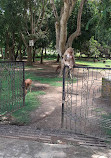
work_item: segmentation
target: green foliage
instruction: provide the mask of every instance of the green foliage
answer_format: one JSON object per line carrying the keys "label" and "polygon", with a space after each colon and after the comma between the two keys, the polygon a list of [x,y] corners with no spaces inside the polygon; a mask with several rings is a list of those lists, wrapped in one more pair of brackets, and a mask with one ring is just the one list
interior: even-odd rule
{"label": "green foliage", "polygon": [[[55,50],[56,41],[55,28],[55,19],[50,4],[47,0],[42,1],[38,0],[1,0],[0,3],[0,47],[4,47],[10,49],[10,48],[15,49],[15,51],[21,47],[23,51],[26,46],[21,37],[21,33],[23,34],[27,44],[28,46],[29,39],[34,39],[35,43],[34,49],[41,48],[50,47]],[[82,16],[81,34],[78,38],[74,40],[73,45],[73,46],[76,51],[80,50],[79,51],[84,53],[89,51],[89,47],[88,42],[92,36],[95,36],[95,39],[101,43],[101,45],[108,48],[109,49],[111,49],[110,44],[111,46],[111,22],[110,24],[111,18],[111,0],[98,0],[100,1],[94,0],[89,0],[84,4]],[[76,30],[77,24],[78,6],[79,8],[80,1],[78,0],[70,17],[67,24],[68,28],[67,30],[68,32],[68,37]],[[57,9],[58,14],[60,17],[61,11],[61,7],[63,7],[63,1],[57,0],[59,1],[55,1],[55,5]],[[34,20],[37,24],[32,23],[31,15],[33,15]],[[33,30],[32,29],[32,25],[34,25],[35,26]],[[40,19],[41,20],[38,20],[40,16],[41,15],[42,15]],[[42,19],[43,16],[43,21]]]}
{"label": "green foliage", "polygon": [[99,49],[97,48],[101,46],[100,45],[98,41],[94,39],[94,36],[92,36],[89,42],[89,46],[90,56],[92,56],[96,57],[94,56],[99,57],[100,53]]}
{"label": "green foliage", "polygon": [[[87,24],[87,23],[92,16],[93,18],[94,12],[94,7],[93,9],[92,4],[87,2],[87,3],[84,4],[82,15],[81,31],[81,35],[74,40],[73,42],[73,46],[75,50],[78,50],[82,52],[87,51],[87,43],[94,34],[94,32],[93,27],[90,27],[89,30],[86,30],[85,28]],[[77,21],[78,9],[80,1],[79,0],[76,4],[76,6],[75,6],[73,11],[69,19],[68,24],[68,38],[76,29],[77,25]]]}
{"label": "green foliage", "polygon": [[90,29],[89,26],[93,26],[91,25],[95,24],[95,31],[94,29],[96,39],[102,44],[104,43],[106,45],[110,45],[111,41],[111,21],[110,23],[111,19],[111,0],[102,0],[98,1],[94,1],[89,3],[93,3],[94,9],[95,7],[95,12],[92,18],[91,17],[86,26],[86,30]]}
{"label": "green foliage", "polygon": [[36,36],[36,40],[35,47],[38,48],[43,48],[47,47],[47,46],[49,42],[48,36],[47,32],[44,32],[40,31]]}

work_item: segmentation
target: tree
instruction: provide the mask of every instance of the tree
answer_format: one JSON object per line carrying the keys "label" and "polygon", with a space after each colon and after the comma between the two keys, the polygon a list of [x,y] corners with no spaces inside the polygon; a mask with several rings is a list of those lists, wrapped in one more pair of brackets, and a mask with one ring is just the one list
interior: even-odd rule
{"label": "tree", "polygon": [[89,46],[90,56],[92,56],[96,58],[99,57],[100,53],[99,49],[98,48],[100,47],[100,43],[96,40],[95,41],[94,36],[92,36],[89,42]]}
{"label": "tree", "polygon": [[[1,14],[2,18],[0,20],[1,23],[0,34],[2,41],[3,45],[4,43],[5,49],[5,58],[8,58],[8,56],[10,60],[15,60],[15,50],[18,38],[20,42],[20,32],[22,25],[23,20],[22,19],[22,11],[23,9],[22,0],[13,0],[15,1],[9,0],[1,0],[0,2]],[[7,53],[8,52],[10,53]]]}
{"label": "tree", "polygon": [[[73,43],[72,47],[74,47],[75,51],[76,54],[76,51],[80,51],[81,53],[89,50],[87,48],[90,38],[93,36],[94,36],[94,30],[95,26],[94,24],[91,26],[90,27],[88,30],[85,29],[88,22],[90,18],[92,18],[94,14],[94,8],[92,8],[92,4],[89,3],[89,0],[88,2],[84,4],[84,6],[82,14],[82,18],[81,31],[81,35],[74,40]],[[76,25],[72,25],[72,21],[74,23],[76,23],[77,19],[77,18],[79,3],[76,3],[76,6],[71,15],[69,19],[68,26],[68,36],[73,33],[73,30],[76,30]]]}
{"label": "tree", "polygon": [[65,50],[69,47],[73,45],[72,44],[75,38],[79,36],[81,33],[81,19],[83,8],[83,6],[86,0],[81,0],[80,3],[78,11],[77,20],[77,24],[76,29],[72,34],[67,37],[67,25],[69,18],[70,17],[75,5],[77,1],[77,0],[73,1],[75,0],[64,0],[61,2],[59,2],[61,6],[60,10],[60,14],[57,10],[56,5],[58,2],[53,0],[50,0],[50,3],[52,7],[55,18],[55,22],[56,38],[56,49],[60,55],[60,56],[64,54]]}
{"label": "tree", "polygon": [[28,57],[27,62],[28,60],[28,65],[32,65],[32,58],[33,58],[32,54],[33,48],[29,46],[29,40],[33,40],[34,42],[35,43],[38,39],[39,34],[42,30],[42,32],[46,31],[41,29],[42,27],[43,22],[45,18],[45,12],[48,2],[47,4],[47,0],[27,0],[29,1],[24,0],[25,16],[25,20],[24,18],[25,23],[25,27],[23,31],[21,32],[22,38],[23,41],[27,50]]}
{"label": "tree", "polygon": [[88,30],[90,25],[91,27],[94,23],[95,25],[95,38],[103,45],[110,46],[111,44],[111,22],[110,24],[111,18],[111,0],[100,0],[98,1],[94,1],[92,2],[95,8],[95,13],[92,18],[91,18],[87,24],[86,29],[87,30]]}
{"label": "tree", "polygon": [[40,33],[39,31],[38,38],[36,40],[35,44],[35,48],[38,49],[38,48],[42,48],[41,55],[41,62],[40,62],[42,65],[43,61],[43,51],[47,46],[47,45],[49,42],[48,38],[48,34],[46,31],[46,33],[41,31]]}

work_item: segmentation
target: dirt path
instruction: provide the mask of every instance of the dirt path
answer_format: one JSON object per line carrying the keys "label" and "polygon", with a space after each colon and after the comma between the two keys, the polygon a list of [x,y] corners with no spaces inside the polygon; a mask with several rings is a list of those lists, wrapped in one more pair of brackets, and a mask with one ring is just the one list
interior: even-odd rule
{"label": "dirt path", "polygon": [[[38,129],[43,129],[41,128],[48,129],[60,129],[61,123],[61,111],[62,93],[62,87],[57,87],[51,86],[48,84],[42,84],[38,82],[34,81],[33,82],[34,88],[37,90],[42,90],[47,94],[39,96],[39,101],[40,99],[41,106],[31,113],[31,121],[30,126],[35,127]],[[46,77],[50,78],[55,77],[58,75],[55,71],[58,64],[58,63],[50,61],[43,64],[44,65],[39,64],[35,64],[35,66],[32,70],[37,76]],[[29,69],[28,71],[30,71]]]}
{"label": "dirt path", "polygon": [[60,128],[61,118],[61,103],[62,99],[61,101],[62,95],[62,87],[57,87],[59,88],[53,87],[51,86],[46,84],[42,84],[34,82],[33,84],[38,87],[38,86],[43,87],[45,87],[45,90],[44,90],[46,94],[39,97],[39,98],[41,105],[40,107],[31,113],[31,126],[35,126],[39,129],[46,128],[44,129],[49,128],[54,128],[52,129],[57,128],[55,129]]}

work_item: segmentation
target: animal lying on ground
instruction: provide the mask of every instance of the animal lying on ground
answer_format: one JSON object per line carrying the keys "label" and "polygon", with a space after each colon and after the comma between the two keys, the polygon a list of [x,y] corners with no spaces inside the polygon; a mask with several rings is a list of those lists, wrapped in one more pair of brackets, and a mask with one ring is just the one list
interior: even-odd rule
{"label": "animal lying on ground", "polygon": [[31,88],[32,80],[30,79],[26,79],[25,82],[25,96],[27,93],[28,88],[30,88],[30,92],[31,92]]}

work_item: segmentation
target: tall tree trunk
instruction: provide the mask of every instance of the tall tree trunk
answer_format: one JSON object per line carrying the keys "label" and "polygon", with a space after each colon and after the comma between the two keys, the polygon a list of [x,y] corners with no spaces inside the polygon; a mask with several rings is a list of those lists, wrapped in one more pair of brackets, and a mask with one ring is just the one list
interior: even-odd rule
{"label": "tall tree trunk", "polygon": [[73,0],[67,1],[69,0],[64,0],[63,5],[63,7],[61,9],[60,17],[58,16],[57,9],[56,9],[54,0],[50,0],[50,3],[52,7],[54,14],[56,22],[55,21],[56,37],[56,49],[60,56],[62,56],[67,48],[70,47],[72,47],[73,40],[78,36],[81,34],[81,19],[84,2],[87,0],[81,0],[80,5],[78,12],[77,23],[77,28],[75,32],[71,35],[70,36],[68,39],[67,34],[67,23],[69,18],[71,14],[75,4],[77,1],[78,0]]}
{"label": "tall tree trunk", "polygon": [[56,49],[60,56],[61,56],[61,52],[59,47],[60,35],[60,22],[58,21],[57,20],[55,24],[56,36]]}
{"label": "tall tree trunk", "polygon": [[69,3],[65,2],[64,1],[64,6],[62,16],[61,14],[60,25],[60,34],[59,47],[62,55],[63,55],[65,51],[65,47],[67,38],[67,22],[69,18],[69,13],[70,7]]}
{"label": "tall tree trunk", "polygon": [[32,62],[32,57],[33,59],[32,54],[32,47],[30,47],[27,43],[23,34],[21,32],[21,36],[26,48],[28,58],[27,59],[27,65],[32,66],[33,65]]}
{"label": "tall tree trunk", "polygon": [[19,60],[22,61],[22,51],[20,46],[19,53]]}
{"label": "tall tree trunk", "polygon": [[57,62],[59,62],[60,58],[60,57],[59,53],[57,57]]}
{"label": "tall tree trunk", "polygon": [[[52,7],[56,22],[55,21],[56,37],[56,49],[60,56],[62,56],[67,48],[70,47],[72,47],[73,40],[78,36],[81,34],[81,18],[82,14],[83,6],[86,0],[81,0],[80,2],[80,6],[78,11],[77,22],[77,26],[76,30],[73,34],[72,33],[68,39],[67,34],[67,23],[69,18],[71,14],[75,4],[78,1],[76,0],[65,0],[63,1],[63,5],[61,9],[60,16],[59,16],[55,5],[55,1],[54,0],[50,0],[50,3]],[[60,74],[62,74],[61,71]]]}
{"label": "tall tree trunk", "polygon": [[14,61],[15,59],[15,49],[14,45],[10,48],[9,49],[9,59],[10,61]]}
{"label": "tall tree trunk", "polygon": [[18,56],[18,50],[19,52],[18,48],[15,54],[15,62]]}
{"label": "tall tree trunk", "polygon": [[9,51],[9,35],[7,31],[6,34],[6,39],[5,50],[5,54],[4,58],[7,59],[9,58],[8,49]]}
{"label": "tall tree trunk", "polygon": [[2,57],[3,60],[4,58],[3,49],[1,47],[0,49]]}
{"label": "tall tree trunk", "polygon": [[8,51],[6,46],[5,48],[5,52],[4,59],[8,59],[9,56]]}
{"label": "tall tree trunk", "polygon": [[35,49],[33,49],[33,62],[35,62]]}
{"label": "tall tree trunk", "polygon": [[40,64],[43,64],[43,49],[42,47],[41,58]]}
{"label": "tall tree trunk", "polygon": [[25,47],[23,50],[23,56],[25,56]]}
{"label": "tall tree trunk", "polygon": [[27,49],[27,53],[28,57],[27,60],[27,64],[28,66],[32,66],[32,47],[29,47],[28,45]]}
{"label": "tall tree trunk", "polygon": [[12,50],[10,47],[9,52],[9,60],[12,61],[13,61],[13,57]]}
{"label": "tall tree trunk", "polygon": [[47,56],[46,47],[45,50],[45,59]]}

